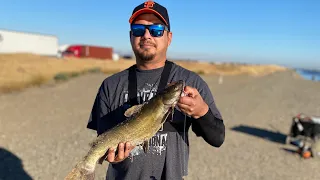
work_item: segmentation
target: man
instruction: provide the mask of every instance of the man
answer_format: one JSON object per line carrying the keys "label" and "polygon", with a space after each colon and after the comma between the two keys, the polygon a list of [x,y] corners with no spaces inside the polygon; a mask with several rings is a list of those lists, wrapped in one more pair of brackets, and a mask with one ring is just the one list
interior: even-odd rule
{"label": "man", "polygon": [[185,92],[186,96],[181,97],[173,115],[173,120],[165,123],[163,127],[154,136],[149,142],[149,152],[145,154],[142,147],[132,147],[129,143],[123,142],[119,143],[118,149],[109,149],[106,160],[110,162],[107,173],[107,179],[145,180],[146,179],[180,179],[187,174],[189,152],[188,131],[189,127],[192,127],[193,132],[202,137],[208,143],[214,147],[220,147],[224,141],[225,133],[225,129],[222,118],[216,106],[208,85],[196,74],[172,62],[168,61],[166,55],[167,49],[171,43],[172,39],[172,33],[170,29],[169,17],[166,8],[156,2],[148,1],[141,4],[134,9],[130,21],[130,41],[136,57],[136,64],[133,66],[121,72],[115,74],[105,79],[99,88],[87,127],[96,130],[98,135],[111,128],[125,119],[124,114],[125,110],[134,105],[143,103],[151,98],[169,83],[182,79],[186,82]]}

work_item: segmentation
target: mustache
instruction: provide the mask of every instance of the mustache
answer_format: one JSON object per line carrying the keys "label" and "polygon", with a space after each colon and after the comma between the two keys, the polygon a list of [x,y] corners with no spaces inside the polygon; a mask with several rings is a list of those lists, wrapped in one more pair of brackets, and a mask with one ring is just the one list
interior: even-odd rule
{"label": "mustache", "polygon": [[141,46],[142,45],[150,45],[156,47],[156,44],[149,41],[140,41],[139,45]]}

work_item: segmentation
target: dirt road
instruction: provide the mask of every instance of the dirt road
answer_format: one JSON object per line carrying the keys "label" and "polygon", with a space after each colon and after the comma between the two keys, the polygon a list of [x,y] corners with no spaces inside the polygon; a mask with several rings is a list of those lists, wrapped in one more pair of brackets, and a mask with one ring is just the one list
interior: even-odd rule
{"label": "dirt road", "polygon": [[[233,180],[280,179],[285,180],[320,179],[319,167],[320,162],[313,159],[303,160],[283,148],[293,148],[284,144],[285,135],[289,130],[292,116],[300,112],[315,114],[320,114],[320,83],[293,78],[290,72],[285,72],[258,78],[244,76],[230,77],[223,77],[223,84],[218,84],[218,77],[212,76],[203,76],[209,84],[218,106],[225,120],[226,126],[226,140],[222,147],[218,149],[212,148],[190,131],[191,151],[188,179],[220,179]],[[105,75],[99,74],[92,74],[76,78],[68,82],[57,85],[31,89],[18,93],[0,95],[0,179],[17,179],[58,180],[62,179],[80,157],[86,153],[89,147],[88,143],[96,136],[95,132],[85,129],[86,124],[97,89]],[[97,179],[104,179],[106,164],[98,167]]]}

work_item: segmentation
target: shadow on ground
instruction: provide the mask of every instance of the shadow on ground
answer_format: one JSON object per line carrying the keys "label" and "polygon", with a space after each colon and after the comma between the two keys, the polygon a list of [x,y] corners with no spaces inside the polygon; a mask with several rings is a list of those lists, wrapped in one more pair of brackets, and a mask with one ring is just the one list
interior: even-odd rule
{"label": "shadow on ground", "polygon": [[262,138],[266,140],[281,144],[285,144],[286,136],[285,134],[277,132],[275,132],[263,129],[255,127],[252,127],[244,125],[239,125],[241,126],[236,126],[232,128],[231,129],[231,130],[239,132],[248,134],[254,136]]}
{"label": "shadow on ground", "polygon": [[297,149],[281,148],[282,150],[291,154],[297,154]]}
{"label": "shadow on ground", "polygon": [[32,179],[28,174],[28,173],[24,171],[21,159],[17,157],[17,156],[5,149],[0,147],[0,179],[3,180],[11,180],[15,179],[24,180],[32,180]]}

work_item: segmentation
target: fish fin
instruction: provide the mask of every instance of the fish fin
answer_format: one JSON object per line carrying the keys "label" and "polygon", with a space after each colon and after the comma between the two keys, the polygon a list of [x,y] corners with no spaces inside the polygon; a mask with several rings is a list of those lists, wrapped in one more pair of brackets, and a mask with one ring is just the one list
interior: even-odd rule
{"label": "fish fin", "polygon": [[[171,111],[168,111],[163,118],[161,122],[162,123],[164,123],[171,113]],[[170,119],[170,121],[171,121],[171,120]]]}
{"label": "fish fin", "polygon": [[126,110],[124,114],[126,117],[129,117],[133,115],[134,114],[138,113],[141,109],[142,107],[145,103],[142,104],[133,106]]}
{"label": "fish fin", "polygon": [[103,164],[103,163],[107,157],[108,153],[108,150],[98,161],[99,164]]}
{"label": "fish fin", "polygon": [[149,149],[149,141],[147,140],[145,140],[143,144],[143,149],[145,153],[147,153]]}
{"label": "fish fin", "polygon": [[171,117],[170,122],[173,122],[174,113],[175,109],[173,105],[171,112]]}

